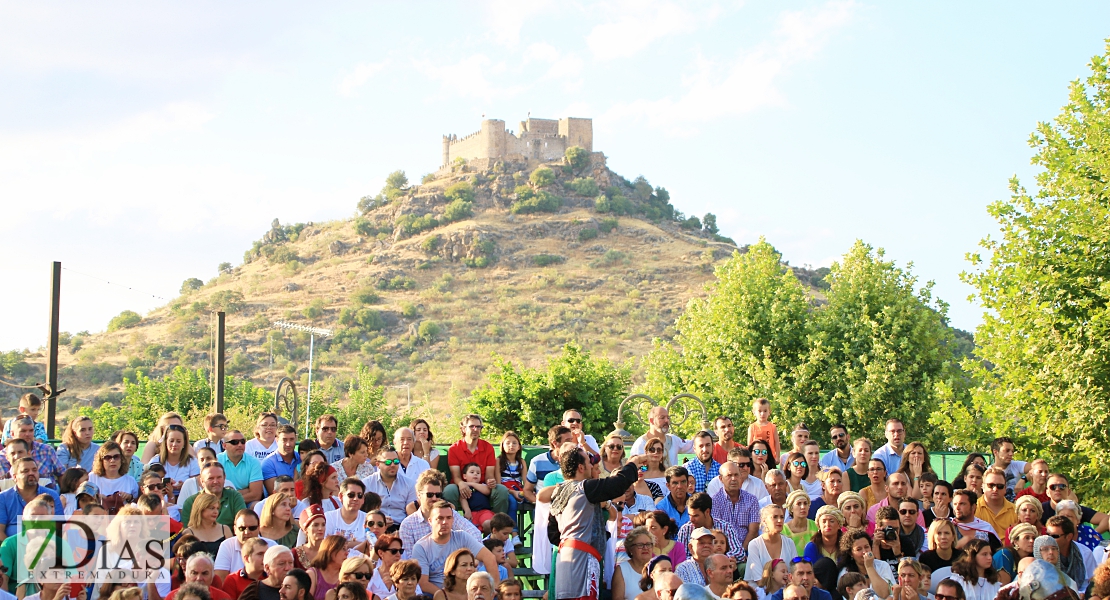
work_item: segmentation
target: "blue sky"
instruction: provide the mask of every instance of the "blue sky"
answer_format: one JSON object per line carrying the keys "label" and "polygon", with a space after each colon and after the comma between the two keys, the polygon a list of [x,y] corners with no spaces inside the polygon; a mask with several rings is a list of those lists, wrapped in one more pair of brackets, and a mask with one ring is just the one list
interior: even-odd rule
{"label": "blue sky", "polygon": [[514,124],[528,115],[593,117],[596,144],[616,172],[667,187],[676,206],[687,214],[716,213],[722,232],[745,244],[765,235],[793,265],[828,266],[859,237],[935,285],[956,326],[972,330],[981,318],[958,275],[980,238],[996,231],[985,205],[1007,195],[1007,180],[1015,173],[1032,186],[1028,137],[1038,121],[1052,119],[1066,100],[1068,82],[1086,76],[1089,57],[1104,52],[1110,4],[1100,3],[606,2],[452,3],[51,3],[0,2],[0,273],[8,288],[0,298],[0,349],[35,348],[46,342],[49,261],[64,262],[62,329],[102,331],[110,318],[126,308],[144,313],[174,297],[184,278],[213,276],[220,261],[236,263],[276,216],[285,223],[350,217],[360,196],[377,192],[387,172],[404,168],[413,180],[438,167],[442,133],[470,134],[484,114]]}

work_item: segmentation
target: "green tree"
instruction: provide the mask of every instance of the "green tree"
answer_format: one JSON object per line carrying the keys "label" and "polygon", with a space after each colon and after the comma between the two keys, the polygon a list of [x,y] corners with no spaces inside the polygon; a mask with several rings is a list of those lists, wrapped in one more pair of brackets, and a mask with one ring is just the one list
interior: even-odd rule
{"label": "green tree", "polygon": [[403,170],[397,170],[387,175],[385,188],[400,191],[408,190],[409,182],[405,173]]}
{"label": "green tree", "polygon": [[468,405],[471,411],[483,415],[492,435],[514,429],[525,444],[547,444],[547,428],[561,421],[563,410],[574,408],[583,414],[583,428],[597,437],[607,433],[609,424],[616,420],[617,408],[631,385],[631,370],[626,365],[615,365],[605,358],[593,358],[575,342],[564,345],[560,356],[551,358],[543,369],[518,368],[496,354],[487,382],[472,392]]}
{"label": "green tree", "polygon": [[545,166],[540,166],[532,172],[529,178],[530,182],[537,188],[542,188],[551,185],[555,180],[555,174],[553,170]]}
{"label": "green tree", "polygon": [[583,148],[578,146],[572,146],[565,151],[565,162],[575,171],[579,171],[589,164],[590,153]]}
{"label": "green tree", "polygon": [[141,322],[142,318],[138,313],[130,310],[124,310],[118,315],[110,320],[106,329],[110,332],[116,331],[122,329],[131,327]]}
{"label": "green tree", "polygon": [[460,200],[471,203],[474,199],[474,190],[472,184],[466,181],[460,181],[446,188],[444,193],[446,198],[451,201]]}
{"label": "green tree", "polygon": [[179,292],[184,295],[200,289],[204,285],[203,281],[198,278],[189,278],[184,281],[181,286]]}
{"label": "green tree", "polygon": [[706,213],[702,220],[703,229],[709,233],[713,234],[717,234],[719,231],[717,224],[717,217],[712,213]]}
{"label": "green tree", "polygon": [[1052,468],[1070,474],[1075,489],[1084,503],[1110,510],[1110,452],[1106,444],[1110,412],[1110,246],[1110,137],[1110,40],[1104,55],[1092,57],[1088,79],[1071,82],[1068,102],[1052,123],[1041,122],[1029,141],[1035,152],[1032,162],[1043,170],[1035,177],[1039,190],[1031,195],[1015,177],[1010,184],[1011,198],[993,203],[987,210],[1000,223],[1001,239],[986,238],[980,244],[989,258],[974,253],[968,256],[976,270],[962,275],[986,311],[975,335],[977,360],[964,360],[978,382],[967,402],[952,398],[934,420],[953,446],[982,451],[991,436],[1011,435],[1026,456],[1050,457]]}
{"label": "green tree", "polygon": [[469,218],[473,215],[473,206],[472,202],[458,198],[449,203],[445,208],[443,216],[445,222],[453,222]]}
{"label": "green tree", "polygon": [[654,348],[644,361],[646,382],[642,390],[660,400],[682,392],[694,393],[704,400],[712,414],[744,415],[749,412],[751,398],[768,397],[777,403],[786,401],[793,393],[795,368],[804,360],[806,353],[806,325],[809,306],[805,291],[792,272],[781,263],[781,256],[762,238],[744,254],[735,251],[730,259],[716,268],[716,280],[707,286],[708,296],[691,301],[675,325],[677,332],[673,344],[656,340]]}
{"label": "green tree", "polygon": [[[323,414],[335,414],[339,423],[338,437],[342,438],[348,435],[358,435],[365,424],[371,420],[379,420],[387,431],[392,432],[401,427],[408,426],[413,416],[409,409],[402,410],[390,406],[384,396],[385,389],[380,385],[380,377],[377,371],[360,363],[356,368],[355,376],[349,383],[346,395],[349,401],[340,408],[338,396],[332,395],[311,408],[311,419]],[[314,385],[314,403],[316,400],[316,389]]]}

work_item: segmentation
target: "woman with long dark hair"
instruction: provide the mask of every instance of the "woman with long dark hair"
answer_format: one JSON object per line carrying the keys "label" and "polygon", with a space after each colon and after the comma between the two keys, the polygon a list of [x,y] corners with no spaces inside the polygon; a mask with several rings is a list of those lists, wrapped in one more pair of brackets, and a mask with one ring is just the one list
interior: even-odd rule
{"label": "woman with long dark hair", "polygon": [[962,586],[968,600],[994,600],[1001,586],[997,571],[993,565],[993,557],[988,541],[976,539],[969,542],[964,548],[964,552],[951,566],[952,573],[951,578]]}
{"label": "woman with long dark hair", "polygon": [[325,462],[318,462],[306,468],[302,481],[304,482],[304,497],[294,509],[294,516],[300,515],[305,508],[312,505],[320,505],[325,512],[340,509],[340,502],[336,496],[339,490],[339,481],[336,469]]}
{"label": "woman with long dark hair", "polygon": [[905,474],[910,484],[910,495],[916,499],[921,500],[921,489],[919,483],[921,475],[925,473],[935,473],[932,467],[929,454],[924,445],[919,442],[909,442],[903,450],[901,463],[896,472]]}
{"label": "woman with long dark hair", "polygon": [[959,474],[952,482],[953,489],[966,489],[965,473],[971,464],[978,464],[984,471],[988,463],[985,457],[982,453],[973,452],[968,455],[960,469]]}
{"label": "woman with long dark hair", "polygon": [[763,481],[768,471],[775,467],[778,463],[778,459],[770,443],[761,439],[752,441],[748,448],[753,464],[750,476],[760,481]]}
{"label": "woman with long dark hair", "polygon": [[438,451],[434,446],[434,436],[429,424],[425,419],[417,418],[410,423],[409,428],[413,430],[415,439],[413,454],[427,461],[430,465],[432,469],[438,469],[440,456]]}
{"label": "woman with long dark hair", "polygon": [[92,419],[87,416],[79,416],[70,421],[67,425],[62,435],[61,442],[57,449],[57,457],[63,468],[80,467],[91,473],[95,455],[99,448],[97,444],[93,443],[94,427]]}
{"label": "woman with long dark hair", "polygon": [[896,582],[893,572],[888,564],[877,559],[873,552],[873,539],[863,530],[851,530],[842,537],[840,551],[837,562],[839,569],[838,580],[846,573],[858,573],[866,578],[869,586],[882,598],[887,598]]}
{"label": "woman with long dark hair", "polygon": [[433,600],[467,600],[466,582],[470,575],[476,571],[477,561],[471,551],[465,548],[460,548],[451,553],[447,558],[444,564],[444,570],[443,588],[434,594]]}
{"label": "woman with long dark hair", "polygon": [[804,557],[812,563],[816,563],[823,556],[835,561],[838,553],[845,523],[844,515],[840,510],[832,506],[826,505],[818,509],[816,517],[817,531],[811,538],[804,548]]}

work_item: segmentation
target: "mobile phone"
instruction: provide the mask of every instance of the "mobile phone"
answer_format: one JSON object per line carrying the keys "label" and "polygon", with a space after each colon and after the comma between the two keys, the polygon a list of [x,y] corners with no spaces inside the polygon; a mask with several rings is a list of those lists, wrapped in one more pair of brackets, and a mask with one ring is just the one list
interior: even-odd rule
{"label": "mobile phone", "polygon": [[167,487],[172,485],[172,478],[168,477],[164,477],[162,481],[163,485]]}
{"label": "mobile phone", "polygon": [[69,584],[69,592],[68,597],[77,599],[84,586],[80,583],[74,582]]}

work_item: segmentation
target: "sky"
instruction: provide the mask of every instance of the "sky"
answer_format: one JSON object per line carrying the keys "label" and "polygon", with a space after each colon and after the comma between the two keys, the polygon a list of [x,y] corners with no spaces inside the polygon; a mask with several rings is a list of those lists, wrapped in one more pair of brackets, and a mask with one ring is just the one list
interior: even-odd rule
{"label": "sky", "polygon": [[958,276],[981,238],[998,232],[985,207],[1006,196],[1012,175],[1033,187],[1028,138],[1038,122],[1054,119],[1066,99],[1069,82],[1087,76],[1090,57],[1105,52],[1110,6],[1104,2],[867,3],[847,2],[540,2],[370,2],[0,3],[0,274],[7,291],[0,296],[0,349],[38,348],[47,342],[50,262],[62,261],[62,330],[99,332],[123,309],[145,313],[173,299],[185,278],[213,278],[221,261],[236,264],[276,217],[284,223],[349,218],[361,196],[377,193],[389,172],[403,168],[413,181],[439,167],[442,135],[477,131],[482,117],[503,119],[514,131],[525,117],[593,117],[595,150],[604,151],[613,171],[669,189],[674,206],[687,214],[715,213],[722,233],[744,245],[765,236],[792,265],[829,266],[859,238],[934,286],[954,326],[973,331],[983,314]]}

